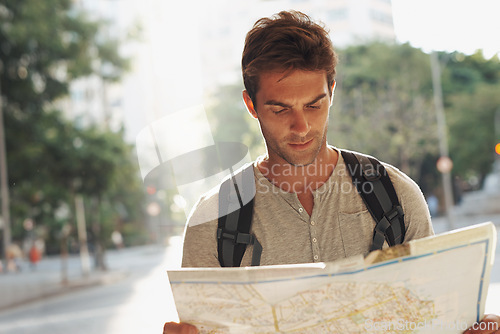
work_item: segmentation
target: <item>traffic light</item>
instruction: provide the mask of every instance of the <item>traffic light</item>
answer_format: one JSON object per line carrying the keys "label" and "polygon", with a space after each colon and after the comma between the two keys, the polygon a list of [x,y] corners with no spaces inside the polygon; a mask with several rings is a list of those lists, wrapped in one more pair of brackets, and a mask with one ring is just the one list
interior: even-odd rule
{"label": "traffic light", "polygon": [[499,156],[500,154],[500,143],[497,143],[495,146],[495,151]]}

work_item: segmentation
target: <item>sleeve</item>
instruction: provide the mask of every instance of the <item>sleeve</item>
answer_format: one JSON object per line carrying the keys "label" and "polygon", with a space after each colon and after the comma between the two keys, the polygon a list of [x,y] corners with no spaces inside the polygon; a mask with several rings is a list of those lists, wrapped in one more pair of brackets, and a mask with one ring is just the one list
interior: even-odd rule
{"label": "sleeve", "polygon": [[217,248],[217,240],[216,235],[218,223],[217,217],[218,207],[218,192],[210,195],[202,197],[195,206],[188,218],[185,230],[184,237],[182,267],[219,267]]}
{"label": "sleeve", "polygon": [[404,241],[408,242],[412,240],[418,239],[434,235],[434,231],[432,226],[431,219],[428,207],[422,192],[417,184],[409,177],[397,169],[391,166],[389,167],[385,166],[390,171],[389,175],[398,195],[399,200],[405,215],[405,222],[406,232]]}
{"label": "sleeve", "polygon": [[217,241],[216,236],[217,222],[216,220],[193,226],[187,225],[185,233],[184,240],[182,263],[182,267],[221,267],[218,261],[217,248]]}

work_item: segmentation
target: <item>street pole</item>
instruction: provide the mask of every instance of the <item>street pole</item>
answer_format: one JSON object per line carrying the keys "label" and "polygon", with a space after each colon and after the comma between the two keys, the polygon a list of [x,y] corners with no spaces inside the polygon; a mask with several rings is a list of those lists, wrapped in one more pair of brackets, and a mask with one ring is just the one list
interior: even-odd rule
{"label": "street pole", "polygon": [[[9,195],[8,182],[7,159],[6,154],[5,135],[3,117],[3,105],[1,85],[1,80],[0,82],[0,189],[1,187],[0,193],[2,204],[1,204],[3,227],[3,248],[5,260],[7,260],[7,251],[10,245],[11,241],[10,218],[10,210],[9,212],[10,204]],[[2,65],[0,62],[0,75],[2,72]]]}
{"label": "street pole", "polygon": [[[435,108],[438,130],[439,149],[441,158],[445,159],[449,159],[446,122],[442,95],[441,74],[438,57],[436,52],[431,52],[430,56],[431,64],[432,78]],[[451,166],[445,170],[440,170],[442,177],[443,186],[445,201],[445,207],[449,228],[450,230],[454,229],[454,223],[452,211],[453,203],[453,196],[451,174]]]}

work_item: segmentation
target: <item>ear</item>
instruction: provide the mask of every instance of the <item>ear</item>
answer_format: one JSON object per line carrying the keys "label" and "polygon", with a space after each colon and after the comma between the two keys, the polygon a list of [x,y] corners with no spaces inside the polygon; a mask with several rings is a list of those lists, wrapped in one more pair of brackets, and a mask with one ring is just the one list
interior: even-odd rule
{"label": "ear", "polygon": [[244,102],[248,112],[250,113],[252,117],[256,119],[258,118],[257,115],[253,102],[248,93],[247,90],[243,90],[242,94]]}
{"label": "ear", "polygon": [[336,81],[334,79],[331,89],[330,105],[331,106],[332,106],[334,94],[336,85]]}

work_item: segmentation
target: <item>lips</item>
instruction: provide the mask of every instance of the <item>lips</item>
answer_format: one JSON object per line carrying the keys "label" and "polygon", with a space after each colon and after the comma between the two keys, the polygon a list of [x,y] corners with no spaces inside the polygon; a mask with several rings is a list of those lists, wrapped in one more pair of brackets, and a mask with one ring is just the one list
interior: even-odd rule
{"label": "lips", "polygon": [[306,149],[312,144],[313,140],[314,139],[311,139],[303,143],[289,143],[288,145],[292,148],[296,150],[302,150]]}

